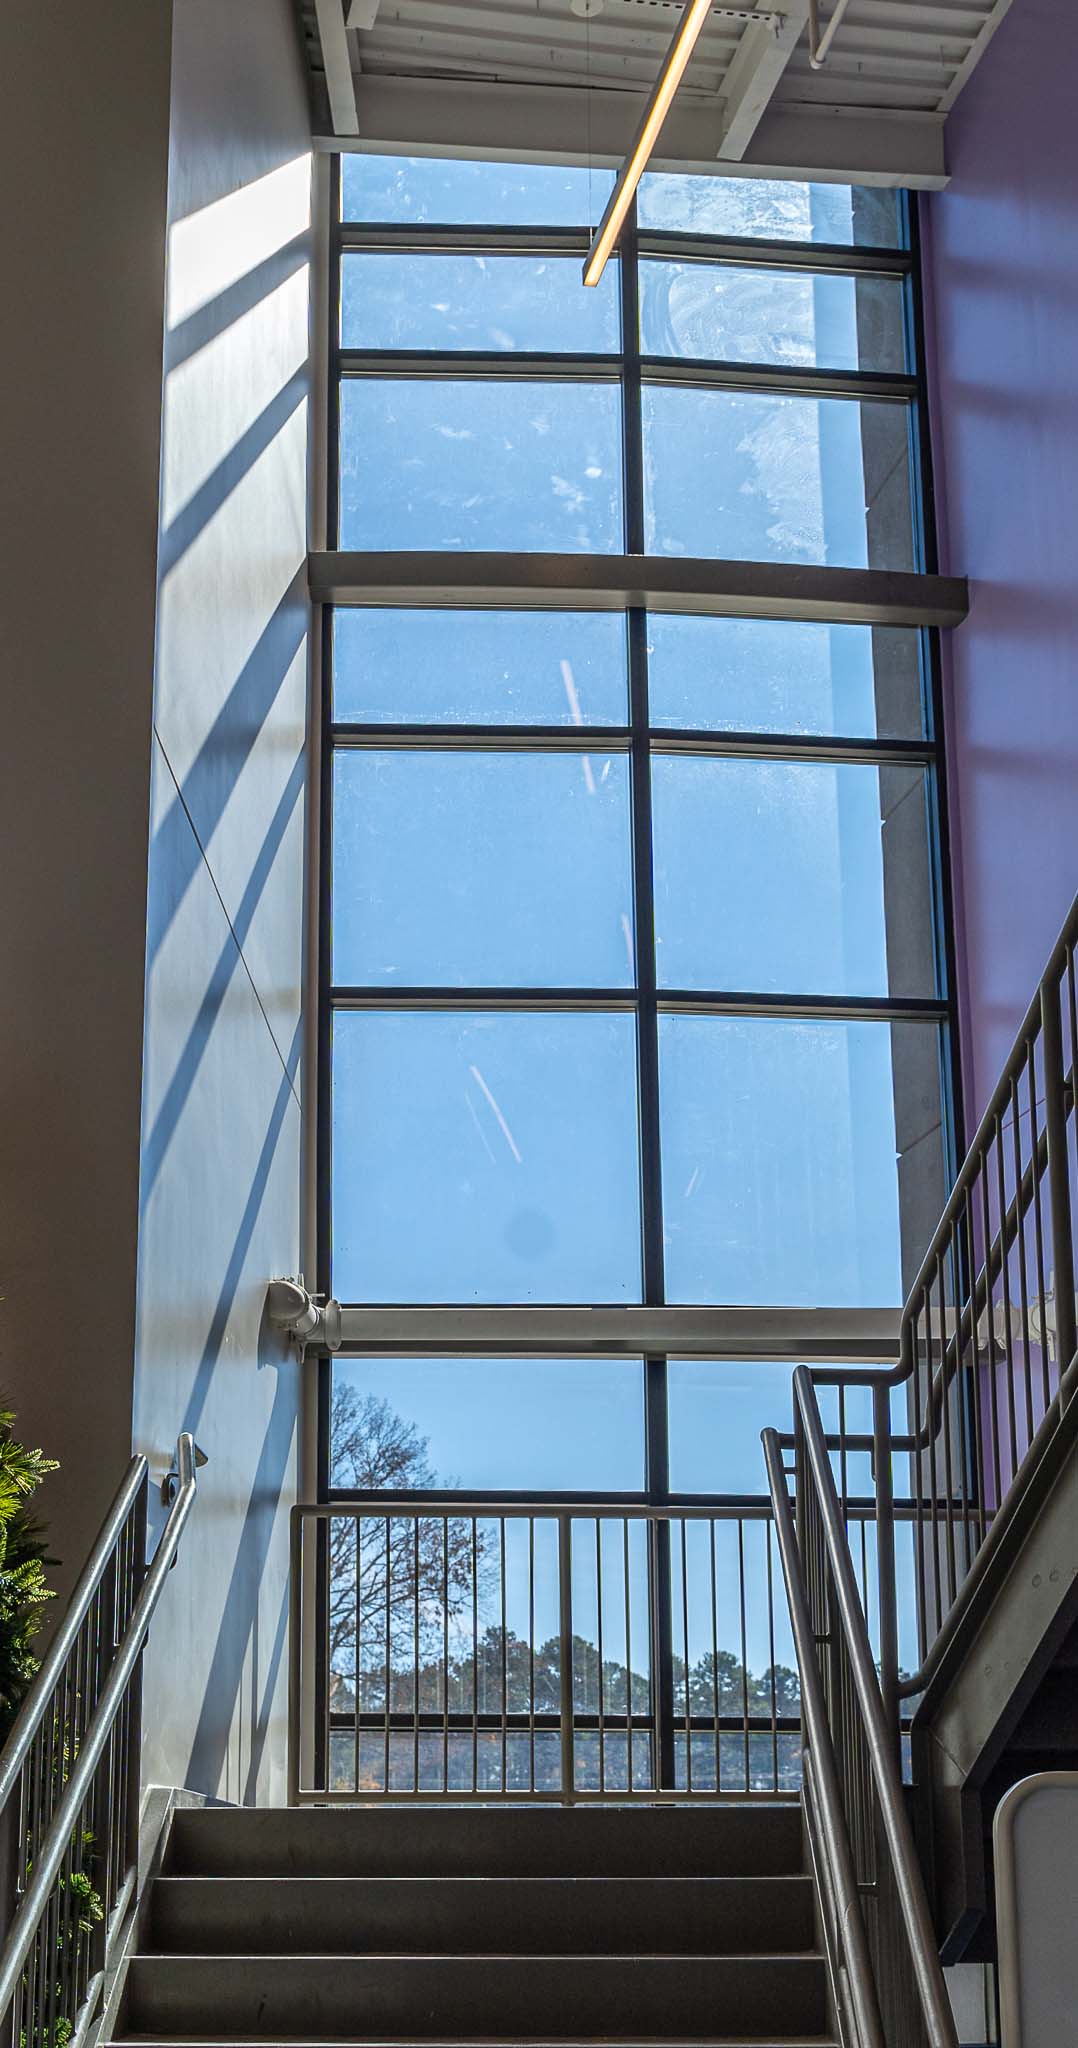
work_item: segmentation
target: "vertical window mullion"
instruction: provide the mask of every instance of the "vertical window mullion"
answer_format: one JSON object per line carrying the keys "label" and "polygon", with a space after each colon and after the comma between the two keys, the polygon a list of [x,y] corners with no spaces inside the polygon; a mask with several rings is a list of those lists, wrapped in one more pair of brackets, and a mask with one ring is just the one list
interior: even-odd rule
{"label": "vertical window mullion", "polygon": [[[664,1293],[653,874],[646,614],[634,608],[627,618],[630,704],[636,984],[637,988],[637,1045],[641,1156],[643,1299],[646,1305],[661,1305]],[[625,533],[627,553],[644,552],[643,462],[637,237],[635,205],[629,215],[619,248],[623,363],[623,442]]]}

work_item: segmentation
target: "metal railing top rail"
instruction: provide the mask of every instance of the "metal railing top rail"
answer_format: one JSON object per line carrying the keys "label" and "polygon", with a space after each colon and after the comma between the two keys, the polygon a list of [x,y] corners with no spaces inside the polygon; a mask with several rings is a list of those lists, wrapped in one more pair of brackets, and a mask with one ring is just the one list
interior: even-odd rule
{"label": "metal railing top rail", "polygon": [[[197,1487],[195,1442],[191,1433],[183,1432],[177,1441],[177,1487],[162,1534],[140,1589],[96,1707],[71,1768],[61,1800],[42,1844],[0,1953],[0,2017],[6,2015],[17,1992],[20,1977],[113,1728],[140,1659],[151,1620],[177,1554],[179,1542],[194,1503]],[[50,1654],[0,1757],[0,1782],[10,1789],[16,1780],[34,1734],[48,1708],[60,1663]],[[91,1582],[93,1569],[99,1568],[146,1474],[145,1459],[135,1459],[100,1534],[69,1611],[73,1613],[81,1600],[84,1616],[97,1582]],[[71,1645],[66,1616],[56,1641]],[[117,1522],[121,1502],[127,1503]]]}
{"label": "metal railing top rail", "polygon": [[810,1483],[822,1527],[834,1598],[828,1624],[841,1630],[870,1767],[880,1827],[890,1864],[921,2013],[930,2048],[957,2048],[957,2033],[941,1967],[925,1887],[903,1792],[894,1731],[890,1724],[868,1634],[864,1610],[857,1587],[844,1523],[810,1374],[802,1367],[794,1376],[796,1406],[805,1453],[802,1483]]}
{"label": "metal railing top rail", "polygon": [[[957,1220],[976,1180],[999,1118],[1007,1113],[1016,1076],[1024,1070],[1030,1041],[1040,1027],[1045,991],[1057,983],[1078,941],[1078,900],[1076,896],[1015,1037],[999,1080],[981,1118],[913,1284],[908,1291],[901,1322],[901,1357],[887,1377],[896,1385],[910,1376],[909,1334],[917,1317],[917,1308],[946,1249]],[[1003,1234],[1005,1219],[1001,1219],[997,1238]],[[985,1258],[990,1257],[995,1245],[985,1248]],[[1074,1351],[1073,1340],[1067,1351],[1068,1358]],[[1073,1068],[1068,1086],[1074,1087]]]}

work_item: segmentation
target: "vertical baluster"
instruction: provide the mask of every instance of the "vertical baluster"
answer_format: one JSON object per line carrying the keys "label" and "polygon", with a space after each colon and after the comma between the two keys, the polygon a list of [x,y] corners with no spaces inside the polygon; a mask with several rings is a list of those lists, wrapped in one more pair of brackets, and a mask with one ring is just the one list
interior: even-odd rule
{"label": "vertical baluster", "polygon": [[746,1794],[751,1790],[751,1762],[750,1709],[748,1685],[746,1578],[745,1558],[744,1518],[739,1516],[737,1521],[738,1541],[738,1563],[740,1610],[740,1636],[742,1687],[742,1706],[745,1782]]}
{"label": "vertical baluster", "polygon": [[918,1630],[920,1654],[924,1656],[928,1639],[927,1575],[925,1551],[925,1505],[923,1405],[921,1397],[920,1330],[920,1310],[918,1306],[904,1327],[903,1341],[909,1348],[907,1355],[911,1376],[911,1388],[907,1395],[907,1427],[911,1430],[914,1446],[911,1461],[911,1481],[914,1503],[915,1570],[918,1606]]}
{"label": "vertical baluster", "polygon": [[680,1551],[681,1556],[683,1651],[684,1719],[686,1754],[686,1792],[691,1795],[693,1790],[692,1725],[691,1708],[688,1567],[687,1552],[687,1520],[682,1516],[681,1523]]}
{"label": "vertical baluster", "polygon": [[1037,1295],[1039,1310],[1042,1397],[1044,1412],[1048,1407],[1052,1398],[1049,1369],[1048,1318],[1048,1291],[1046,1280],[1042,1194],[1043,1171],[1040,1156],[1041,1149],[1036,1086],[1036,1056],[1037,1038],[1036,1033],[1028,1045],[1025,1068],[1030,1135],[1030,1153],[1033,1190],[1034,1247]]}
{"label": "vertical baluster", "polygon": [[558,1517],[559,1550],[560,1718],[561,1786],[562,1803],[573,1803],[575,1789],[572,1589],[572,1543],[570,1514],[564,1513]]}
{"label": "vertical baluster", "polygon": [[413,1717],[413,1793],[418,1796],[420,1788],[421,1765],[420,1736],[421,1703],[420,1698],[421,1668],[420,1581],[421,1569],[421,1518],[416,1514],[413,1526],[413,1583],[414,1605],[413,1634],[413,1678],[412,1695]]}
{"label": "vertical baluster", "polygon": [[955,1509],[955,1486],[952,1447],[951,1409],[952,1397],[948,1368],[950,1348],[947,1332],[946,1277],[944,1252],[940,1251],[935,1261],[936,1284],[938,1297],[940,1338],[939,1404],[942,1426],[944,1461],[944,1501],[947,1572],[947,1606],[953,1603],[957,1590],[957,1580],[954,1517]]}
{"label": "vertical baluster", "polygon": [[[1076,1318],[1074,1252],[1071,1211],[1067,1089],[1062,1038],[1060,979],[1053,977],[1043,985],[1041,994],[1048,1193],[1052,1232],[1057,1361],[1058,1372],[1061,1378],[1076,1353]],[[1072,951],[1068,948],[1066,956],[1067,1005],[1072,1037],[1071,1091],[1078,1062],[1074,1036],[1076,1020]]]}
{"label": "vertical baluster", "polygon": [[718,1677],[718,1619],[716,1533],[716,1517],[711,1517],[708,1523],[712,1649],[712,1682],[714,1727],[715,1793],[721,1792],[721,1737],[720,1726],[721,1708]]}
{"label": "vertical baluster", "polygon": [[472,1516],[472,1560],[471,1582],[472,1600],[472,1735],[473,1793],[479,1793],[479,1675],[478,1626],[478,1525],[477,1518]]}
{"label": "vertical baluster", "polygon": [[948,1249],[951,1272],[954,1325],[954,1369],[959,1443],[957,1457],[958,1480],[961,1503],[961,1575],[963,1579],[970,1563],[970,1501],[969,1472],[971,1441],[968,1380],[969,1376],[963,1332],[964,1316],[962,1297],[958,1228],[958,1216],[953,1219],[948,1235]]}
{"label": "vertical baluster", "polygon": [[975,1299],[976,1263],[972,1207],[968,1193],[962,1207],[966,1277],[963,1309],[969,1318],[971,1351],[970,1388],[974,1426],[975,1486],[977,1548],[987,1533],[986,1497],[987,1489],[986,1453],[984,1423],[984,1404],[978,1318]]}
{"label": "vertical baluster", "polygon": [[501,1694],[501,1790],[503,1794],[508,1793],[508,1703],[507,1699],[508,1683],[506,1571],[506,1523],[504,1515],[499,1522],[500,1592]]}
{"label": "vertical baluster", "polygon": [[529,1655],[529,1721],[530,1789],[534,1792],[536,1788],[535,1723],[535,1519],[529,1516],[528,1583],[529,1590],[528,1605],[529,1616],[528,1627]]}
{"label": "vertical baluster", "polygon": [[627,1762],[627,1789],[630,1797],[634,1790],[634,1758],[633,1697],[632,1693],[633,1673],[631,1645],[631,1573],[630,1550],[630,1522],[627,1516],[623,1519],[623,1559],[625,1626],[625,1695]]}
{"label": "vertical baluster", "polygon": [[391,1789],[391,1697],[392,1663],[391,1629],[392,1535],[391,1519],[387,1516],[385,1520],[384,1651],[384,1728],[383,1791],[387,1796]]}
{"label": "vertical baluster", "polygon": [[358,1513],[354,1522],[355,1568],[354,1593],[354,1646],[353,1669],[354,1722],[353,1735],[353,1789],[358,1796],[361,1783],[362,1652],[362,1518]]}
{"label": "vertical baluster", "polygon": [[774,1527],[770,1514],[766,1523],[767,1607],[768,1617],[771,1723],[773,1780],[772,1789],[777,1793],[779,1789],[779,1778],[775,1634],[775,1593],[773,1563],[773,1541]]}
{"label": "vertical baluster", "polygon": [[998,1510],[1002,1497],[1002,1452],[998,1394],[998,1345],[995,1333],[993,1306],[993,1287],[990,1256],[992,1240],[990,1213],[990,1194],[989,1163],[987,1153],[983,1159],[978,1177],[981,1195],[982,1227],[984,1241],[983,1262],[985,1301],[984,1310],[986,1321],[989,1364],[989,1392],[995,1497],[993,1514]]}
{"label": "vertical baluster", "polygon": [[605,1748],[603,1608],[602,1522],[600,1516],[595,1517],[595,1567],[596,1571],[598,1660],[597,1684],[599,1764],[599,1784],[600,1794],[604,1794],[606,1789]]}
{"label": "vertical baluster", "polygon": [[447,1796],[450,1789],[449,1693],[450,1687],[449,1566],[450,1524],[447,1513],[442,1523],[443,1600],[442,1685],[443,1730],[442,1751],[443,1768],[442,1789]]}
{"label": "vertical baluster", "polygon": [[1029,1291],[1026,1258],[1026,1207],[1022,1193],[1024,1177],[1021,1142],[1019,1095],[1017,1078],[1012,1078],[1010,1092],[1013,1164],[1015,1184],[1016,1222],[1016,1243],[1018,1258],[1019,1308],[1023,1356],[1023,1381],[1025,1400],[1025,1450],[1032,1442],[1035,1428],[1030,1347]]}
{"label": "vertical baluster", "polygon": [[1010,1464],[1008,1484],[1012,1481],[1019,1462],[1015,1377],[1008,1252],[1006,1242],[1006,1220],[1007,1208],[1004,1153],[1001,1117],[994,1118],[992,1141],[995,1155],[995,1174],[999,1212],[999,1272],[1002,1294],[1008,1424],[1010,1439]]}

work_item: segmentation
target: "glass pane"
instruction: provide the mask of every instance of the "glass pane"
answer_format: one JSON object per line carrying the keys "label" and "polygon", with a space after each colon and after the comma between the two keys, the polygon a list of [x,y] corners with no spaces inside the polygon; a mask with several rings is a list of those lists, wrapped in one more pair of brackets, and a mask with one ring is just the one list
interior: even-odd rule
{"label": "glass pane", "polygon": [[[783,1361],[670,1360],[668,1364],[668,1404],[671,1488],[684,1493],[766,1494],[768,1490],[760,1436],[765,1427],[790,1432],[794,1413],[792,1378],[796,1365]],[[851,1386],[844,1391],[845,1435],[872,1435],[872,1389]],[[846,1450],[845,1487],[847,1497],[873,1497],[875,1492],[870,1453]],[[841,1427],[838,1388],[818,1384],[816,1391],[824,1430],[837,1436]],[[891,1416],[894,1433],[902,1435],[908,1428],[905,1385],[892,1389]],[[843,1485],[842,1457],[836,1448],[830,1457],[840,1493]],[[904,1494],[903,1471],[909,1460],[895,1458],[896,1493]]]}
{"label": "glass pane", "polygon": [[668,1396],[670,1483],[673,1492],[765,1496],[768,1490],[760,1434],[768,1426],[785,1432],[792,1426],[791,1377],[794,1368],[788,1362],[746,1361],[670,1360],[668,1364]]}
{"label": "glass pane", "polygon": [[906,368],[901,280],[787,273],[696,262],[644,261],[640,268],[641,346],[643,354],[834,369],[900,372]]}
{"label": "glass pane", "polygon": [[337,609],[333,619],[333,711],[337,721],[466,724],[624,725],[627,715],[626,634],[624,616],[608,613]]}
{"label": "glass pane", "polygon": [[568,1303],[640,1301],[640,1229],[635,1024],[630,1014],[536,1013],[355,1013],[338,1014],[334,1023],[333,1187],[333,1289],[341,1300],[359,1302]]}
{"label": "glass pane", "polygon": [[486,1490],[640,1490],[644,1484],[642,1360],[590,1358],[389,1358],[335,1360],[330,1484],[340,1488],[415,1490],[451,1485]]}
{"label": "glass pane", "polygon": [[342,218],[351,221],[540,226],[588,226],[598,222],[612,187],[614,172],[578,166],[555,166],[358,154],[342,154]]}
{"label": "glass pane", "polygon": [[899,247],[902,241],[898,195],[893,191],[828,184],[816,185],[792,181],[657,172],[645,174],[639,187],[638,214],[640,228],[862,246]]}
{"label": "glass pane", "polygon": [[341,391],[340,544],[343,549],[439,549],[610,552],[622,547],[620,424],[620,392],[616,386],[556,383],[345,380]]}
{"label": "glass pane", "polygon": [[510,256],[424,253],[347,253],[342,260],[342,345],[349,348],[499,351],[612,352],[619,347],[617,265],[610,264],[597,290],[582,289],[580,257]]}
{"label": "glass pane", "polygon": [[[924,775],[920,769],[882,770],[870,765],[675,756],[655,756],[652,771],[654,823],[657,964],[660,986],[683,988],[868,996],[934,997]],[[897,775],[908,817],[885,820],[884,810]],[[885,890],[895,929],[895,955],[889,959]],[[910,944],[909,931],[918,925],[920,944]]]}
{"label": "glass pane", "polygon": [[[930,1202],[919,1201],[915,1169],[900,1198],[900,1153],[931,1151],[939,1127],[938,1036],[933,1024],[668,1015],[660,1019],[660,1067],[667,1296],[671,1301],[766,1306],[889,1306],[901,1303],[900,1231],[912,1258],[917,1241],[923,1250]],[[927,1080],[936,1073],[934,1102]]]}
{"label": "glass pane", "polygon": [[631,840],[628,755],[363,750],[335,756],[333,843],[333,975],[338,985],[614,987],[633,983]]}
{"label": "glass pane", "polygon": [[646,550],[663,554],[910,570],[913,566],[907,411],[904,405],[649,385],[643,390]]}
{"label": "glass pane", "polygon": [[919,634],[913,629],[652,614],[648,620],[650,718],[653,727],[865,737],[922,737],[923,725]]}

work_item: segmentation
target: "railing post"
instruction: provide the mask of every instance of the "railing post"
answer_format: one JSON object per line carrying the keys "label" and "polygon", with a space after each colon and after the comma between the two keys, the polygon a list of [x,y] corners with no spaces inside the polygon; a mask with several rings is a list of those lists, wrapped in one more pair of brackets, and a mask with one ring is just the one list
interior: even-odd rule
{"label": "railing post", "polygon": [[[132,1679],[126,1733],[127,1750],[125,1799],[126,1803],[126,1827],[125,1858],[127,1870],[137,1872],[139,1855],[143,1716],[143,1682],[145,1658],[143,1653]],[[144,1583],[147,1568],[146,1553],[148,1526],[148,1497],[149,1477],[146,1473],[133,1514],[132,1580],[127,1604],[128,1616]]]}
{"label": "railing post", "polygon": [[[1067,1117],[1058,972],[1053,969],[1041,986],[1041,1015],[1044,1079],[1044,1112],[1053,1257],[1057,1360],[1059,1378],[1063,1376],[1076,1352],[1075,1284],[1067,1138]],[[1071,1047],[1072,1073],[1078,1065],[1078,1048]]]}
{"label": "railing post", "polygon": [[560,1696],[561,1797],[564,1804],[573,1804],[575,1792],[572,1590],[571,1516],[564,1512],[558,1518],[559,1578]]}
{"label": "railing post", "polygon": [[887,1720],[893,1738],[896,1762],[900,1754],[898,1690],[898,1645],[894,1507],[890,1415],[890,1384],[878,1379],[873,1386],[873,1453],[877,1510],[877,1560],[880,1643],[880,1683]]}

